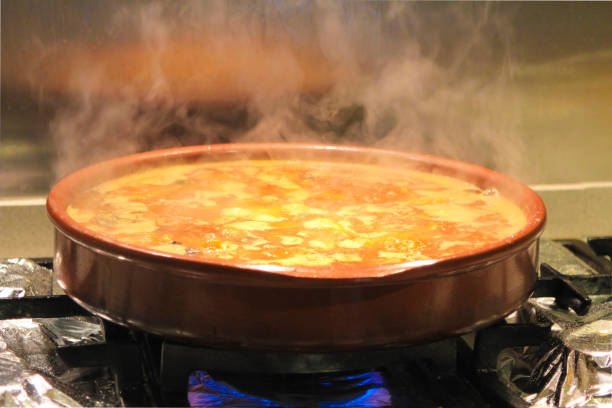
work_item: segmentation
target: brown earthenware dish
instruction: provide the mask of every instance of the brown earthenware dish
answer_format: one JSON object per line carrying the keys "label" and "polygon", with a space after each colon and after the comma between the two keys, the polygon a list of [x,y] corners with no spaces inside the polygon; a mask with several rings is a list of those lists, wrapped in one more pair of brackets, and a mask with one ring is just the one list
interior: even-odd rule
{"label": "brown earthenware dish", "polygon": [[[538,238],[544,227],[546,212],[542,200],[526,186],[506,176],[475,165],[436,157],[369,148],[321,145],[263,144],[227,144],[170,149],[127,156],[93,165],[69,175],[53,188],[47,200],[47,210],[56,228],[54,271],[57,279],[69,296],[87,309],[111,321],[182,341],[214,347],[270,350],[327,351],[399,346],[431,341],[466,332],[491,323],[515,310],[528,298],[535,286]],[[390,166],[406,166],[467,180],[482,188],[494,188],[518,205],[526,214],[527,224],[510,238],[480,248],[472,253],[428,263],[412,263],[368,266],[356,271],[355,266],[289,267],[238,264],[225,260],[211,262],[184,255],[173,255],[123,244],[84,228],[66,213],[67,206],[76,194],[104,180],[134,171],[137,167],[182,161],[251,159],[273,159],[336,160],[353,163],[383,163]],[[321,278],[322,268],[328,268],[333,278]]]}

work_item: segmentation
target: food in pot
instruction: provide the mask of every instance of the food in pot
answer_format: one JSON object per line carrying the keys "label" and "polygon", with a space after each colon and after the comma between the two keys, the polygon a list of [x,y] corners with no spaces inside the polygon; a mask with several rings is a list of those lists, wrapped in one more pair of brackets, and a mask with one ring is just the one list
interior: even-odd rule
{"label": "food in pot", "polygon": [[526,225],[526,216],[518,206],[492,189],[483,189],[469,182],[445,175],[405,168],[387,167],[382,165],[298,160],[234,160],[219,162],[174,163],[140,170],[98,184],[76,197],[66,210],[71,218],[91,231],[119,242],[156,251],[215,261],[223,260],[238,264],[255,265],[307,266],[392,264],[432,260],[469,253],[513,236]]}

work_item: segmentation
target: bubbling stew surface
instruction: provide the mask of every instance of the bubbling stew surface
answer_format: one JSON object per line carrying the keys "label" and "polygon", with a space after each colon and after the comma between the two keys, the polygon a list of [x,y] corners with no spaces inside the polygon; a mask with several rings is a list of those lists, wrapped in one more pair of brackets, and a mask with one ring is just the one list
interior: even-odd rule
{"label": "bubbling stew surface", "polygon": [[422,260],[432,260],[469,253],[514,235],[526,224],[526,216],[520,208],[495,190],[483,190],[471,183],[443,175],[401,168],[389,168],[377,165],[291,160],[237,160],[233,161],[177,164],[144,169],[99,184],[77,196],[66,210],[71,218],[88,229],[120,242],[157,251],[211,260],[222,260],[251,265],[309,266],[394,264]]}

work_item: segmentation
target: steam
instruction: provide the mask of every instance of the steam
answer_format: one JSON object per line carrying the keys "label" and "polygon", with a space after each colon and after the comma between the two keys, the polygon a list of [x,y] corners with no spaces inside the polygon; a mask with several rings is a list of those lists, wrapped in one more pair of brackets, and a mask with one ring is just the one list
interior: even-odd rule
{"label": "steam", "polygon": [[[125,6],[115,12],[100,41],[47,47],[46,59],[34,70],[35,82],[49,95],[62,94],[50,130],[58,148],[57,177],[96,161],[139,151],[193,144],[266,141],[355,144],[427,153],[469,161],[520,177],[522,144],[517,131],[518,120],[512,93],[511,34],[507,18],[493,4],[481,3],[283,2],[189,2],[151,3]],[[52,68],[59,58],[61,68]]]}

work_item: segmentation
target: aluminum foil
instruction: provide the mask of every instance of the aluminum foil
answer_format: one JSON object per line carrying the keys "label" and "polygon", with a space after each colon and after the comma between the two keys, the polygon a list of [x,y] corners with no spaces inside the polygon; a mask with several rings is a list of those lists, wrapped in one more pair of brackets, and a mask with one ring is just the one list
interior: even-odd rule
{"label": "aluminum foil", "polygon": [[584,407],[612,407],[612,302],[609,297],[603,297],[595,301],[587,315],[578,317],[573,311],[557,308],[553,298],[531,298],[518,314],[523,321],[528,323],[547,321],[551,323],[551,338],[539,346],[504,350],[498,357],[498,374],[501,381],[523,399],[529,407],[561,407],[565,408]]}
{"label": "aluminum foil", "polygon": [[[45,407],[90,406],[117,406],[122,404],[116,392],[113,379],[104,368],[69,368],[62,360],[57,351],[58,346],[96,343],[104,341],[103,327],[96,318],[71,317],[50,319],[20,319],[0,320],[0,406]],[[27,296],[42,296],[62,293],[53,280],[52,271],[26,259],[0,260],[0,298],[15,298]]]}
{"label": "aluminum foil", "polygon": [[103,327],[97,318],[85,318],[81,319],[73,318],[57,318],[53,319],[36,319],[35,321],[41,325],[41,327],[48,337],[59,347],[71,345],[80,345],[102,343],[105,341]]}
{"label": "aluminum foil", "polygon": [[49,295],[53,294],[54,281],[52,271],[39,265],[31,260],[18,258],[0,260],[0,298],[10,298],[41,295]]}

